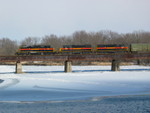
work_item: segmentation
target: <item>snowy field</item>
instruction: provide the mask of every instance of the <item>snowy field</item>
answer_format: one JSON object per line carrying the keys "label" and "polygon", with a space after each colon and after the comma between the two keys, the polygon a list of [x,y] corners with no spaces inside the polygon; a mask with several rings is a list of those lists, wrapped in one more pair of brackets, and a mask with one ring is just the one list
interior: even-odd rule
{"label": "snowy field", "polygon": [[[111,112],[114,113],[120,112],[118,111],[127,109],[132,108],[132,112],[138,113],[138,111],[142,110],[142,113],[145,112],[150,111],[150,107],[145,105],[150,105],[150,66],[121,66],[121,72],[112,72],[110,66],[72,66],[73,72],[71,73],[64,73],[64,66],[23,66],[23,74],[15,74],[15,66],[11,66],[1,65],[0,68],[0,113],[12,113],[13,109],[17,113],[25,113],[29,112],[36,113],[45,113],[50,112],[55,113],[77,113],[75,112],[82,113],[90,113],[94,112],[97,113],[101,113],[108,112],[108,107],[112,108]],[[142,103],[143,108],[137,107]],[[120,105],[125,108],[120,109]],[[114,107],[116,103],[117,108]],[[129,103],[132,106],[128,106]],[[86,109],[84,111],[82,107]],[[38,110],[36,112],[35,108]],[[121,103],[124,102],[124,104]]]}

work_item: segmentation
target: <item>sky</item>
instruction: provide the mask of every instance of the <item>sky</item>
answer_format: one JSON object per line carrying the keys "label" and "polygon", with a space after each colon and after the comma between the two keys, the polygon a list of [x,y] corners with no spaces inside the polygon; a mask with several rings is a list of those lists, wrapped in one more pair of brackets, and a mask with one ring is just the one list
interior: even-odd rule
{"label": "sky", "polygon": [[0,38],[9,38],[15,40],[21,40],[28,37],[43,37],[46,35],[54,34],[58,36],[66,36],[70,35],[76,31],[84,30],[88,32],[97,32],[103,30],[109,30],[120,33],[128,33],[140,30],[146,31],[150,31],[150,0],[0,0]]}

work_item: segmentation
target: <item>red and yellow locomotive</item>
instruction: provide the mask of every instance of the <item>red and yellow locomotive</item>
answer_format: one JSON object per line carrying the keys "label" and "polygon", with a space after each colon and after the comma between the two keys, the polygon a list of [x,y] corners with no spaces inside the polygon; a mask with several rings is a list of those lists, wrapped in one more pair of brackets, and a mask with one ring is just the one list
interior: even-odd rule
{"label": "red and yellow locomotive", "polygon": [[107,53],[121,52],[128,52],[129,51],[129,47],[128,46],[120,45],[112,44],[110,45],[97,45],[96,50],[98,52],[104,53],[109,52]]}
{"label": "red and yellow locomotive", "polygon": [[100,53],[106,53],[123,52],[127,52],[129,51],[129,47],[128,46],[120,45],[112,44],[114,45],[98,45],[95,47],[90,46],[92,45],[65,45],[61,48],[58,49],[60,50],[57,50],[54,48],[48,45],[42,45],[28,46],[24,46],[20,47],[18,51],[17,50],[16,55],[43,55],[60,54],[83,54]]}
{"label": "red and yellow locomotive", "polygon": [[17,50],[16,55],[45,55],[54,54],[56,52],[54,47],[53,49],[52,47],[48,45],[43,45],[45,46],[41,45],[35,45],[33,46],[24,46],[20,47],[18,51]]}

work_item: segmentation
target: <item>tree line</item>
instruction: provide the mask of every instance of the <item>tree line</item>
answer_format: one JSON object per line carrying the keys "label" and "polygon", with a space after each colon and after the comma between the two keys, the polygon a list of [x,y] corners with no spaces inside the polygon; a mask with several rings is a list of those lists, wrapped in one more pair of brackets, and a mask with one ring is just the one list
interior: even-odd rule
{"label": "tree line", "polygon": [[142,31],[137,31],[132,33],[128,33],[120,34],[119,33],[107,30],[103,31],[95,32],[77,31],[72,34],[73,35],[67,36],[58,36],[53,34],[44,36],[44,37],[39,38],[37,37],[28,37],[23,40],[20,42],[15,41],[8,38],[1,38],[0,41],[0,55],[14,55],[18,48],[23,45],[28,45],[26,46],[33,45],[50,45],[55,48],[57,49],[62,47],[64,45],[81,45],[88,44],[93,46],[93,47],[99,44],[120,44],[129,45],[132,43],[150,43],[150,32]]}

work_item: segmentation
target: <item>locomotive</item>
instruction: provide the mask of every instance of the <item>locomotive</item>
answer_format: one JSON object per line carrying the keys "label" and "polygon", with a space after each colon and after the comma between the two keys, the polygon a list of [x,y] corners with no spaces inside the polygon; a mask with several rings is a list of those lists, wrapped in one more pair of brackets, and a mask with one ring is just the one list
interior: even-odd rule
{"label": "locomotive", "polygon": [[150,44],[131,44],[128,46],[115,44],[111,44],[103,45],[99,44],[95,47],[90,46],[92,45],[65,45],[61,48],[58,49],[60,50],[57,50],[49,45],[38,45],[28,46],[24,46],[20,47],[18,51],[17,50],[16,55],[44,55],[61,54],[84,54],[101,53],[112,53],[129,52],[150,52]]}
{"label": "locomotive", "polygon": [[60,48],[59,51],[60,52],[63,54],[69,54],[67,53],[72,54],[81,54],[88,53],[92,53],[92,46],[90,45],[64,45],[63,48]]}
{"label": "locomotive", "polygon": [[106,53],[107,52],[111,53],[118,52],[128,52],[129,51],[129,47],[124,45],[120,45],[113,44],[109,45],[97,45],[96,50],[97,52],[101,52]]}
{"label": "locomotive", "polygon": [[41,45],[34,45],[32,46],[24,46],[20,47],[18,51],[17,50],[16,55],[45,55],[54,54],[55,53],[55,49],[53,48],[49,45],[43,45],[45,46]]}

